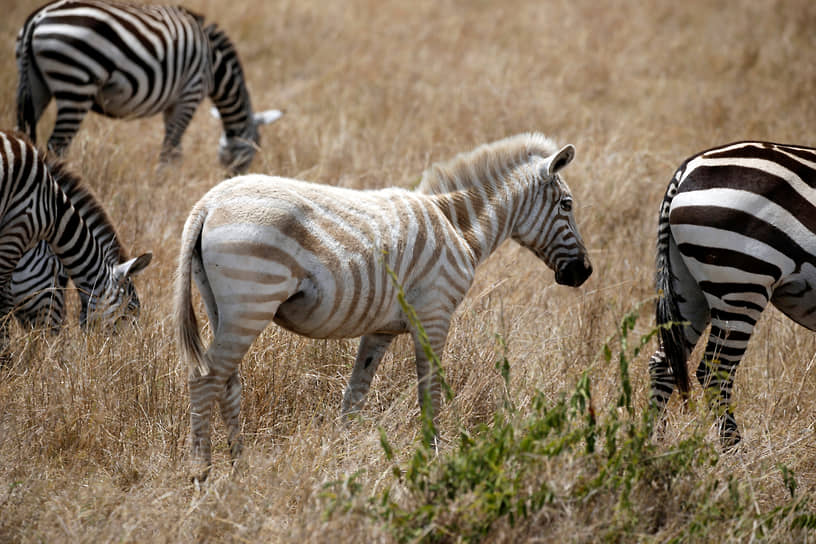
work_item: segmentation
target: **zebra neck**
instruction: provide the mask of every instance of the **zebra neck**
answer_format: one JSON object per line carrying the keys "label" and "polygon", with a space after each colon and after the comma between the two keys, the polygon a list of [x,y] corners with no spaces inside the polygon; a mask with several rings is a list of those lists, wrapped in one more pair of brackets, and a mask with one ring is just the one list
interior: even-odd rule
{"label": "zebra neck", "polygon": [[63,193],[58,204],[54,231],[49,240],[52,250],[60,260],[67,274],[73,281],[79,290],[86,295],[99,293],[105,289],[110,271],[110,262],[118,260],[118,249],[109,244],[106,249],[95,236],[81,215],[71,205],[70,201]]}
{"label": "zebra neck", "polygon": [[468,246],[472,255],[473,264],[478,265],[493,253],[504,240],[510,236],[514,217],[516,213],[515,199],[496,192],[486,192],[484,187],[478,188],[473,187],[433,196],[436,203],[444,215]]}
{"label": "zebra neck", "polygon": [[213,30],[210,38],[213,48],[213,84],[210,93],[210,97],[218,111],[227,137],[244,136],[249,133],[253,118],[253,111],[242,68],[234,47],[227,37],[223,32]]}

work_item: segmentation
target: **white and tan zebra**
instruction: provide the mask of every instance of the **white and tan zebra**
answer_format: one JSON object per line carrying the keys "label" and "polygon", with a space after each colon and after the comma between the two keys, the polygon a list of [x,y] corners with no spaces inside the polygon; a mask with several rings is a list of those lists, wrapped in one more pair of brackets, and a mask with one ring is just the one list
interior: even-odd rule
{"label": "white and tan zebra", "polygon": [[[440,388],[417,334],[398,303],[397,288],[387,272],[392,270],[426,332],[434,352],[442,355],[452,314],[469,290],[476,268],[508,237],[528,248],[554,270],[556,282],[578,287],[591,275],[591,266],[573,217],[573,198],[559,172],[574,158],[572,145],[559,148],[542,134],[522,134],[482,146],[426,171],[416,192],[394,188],[370,191],[354,190],[256,174],[230,179],[212,188],[194,207],[184,227],[178,266],[175,307],[180,355],[189,362],[192,454],[201,477],[206,477],[211,459],[210,416],[216,400],[227,427],[231,453],[234,460],[242,449],[240,417],[241,382],[238,366],[254,339],[271,322],[310,338],[342,338],[362,336],[352,374],[341,404],[344,415],[360,411],[381,357],[396,335],[409,332],[414,336],[420,405],[429,394],[434,415],[440,408]],[[191,275],[200,290],[215,337],[205,352],[191,301]]]}
{"label": "white and tan zebra", "polygon": [[258,126],[276,120],[281,114],[254,114],[241,65],[235,47],[224,32],[214,24],[204,26],[204,17],[179,6],[144,5],[98,0],[56,0],[37,9],[29,16],[17,37],[16,52],[19,75],[17,98],[18,129],[25,132],[36,142],[36,124],[53,96],[57,102],[57,118],[47,146],[59,155],[66,151],[88,111],[93,111],[112,118],[139,118],[164,113],[165,133],[160,159],[166,162],[180,155],[181,138],[201,101],[209,95],[219,113],[224,133],[219,142],[218,157],[222,164],[235,172],[246,171],[259,143]]}
{"label": "white and tan zebra", "polygon": [[[106,327],[127,316],[132,316],[139,311],[139,301],[132,282],[132,275],[142,270],[151,260],[150,252],[129,260],[115,233],[113,225],[90,194],[81,187],[79,179],[66,170],[63,164],[57,161],[45,161],[34,146],[21,134],[0,132],[0,317],[6,317],[15,307],[10,286],[12,275],[23,254],[44,239],[78,289],[81,303],[80,320],[83,326],[91,323]],[[93,228],[74,207],[65,191],[75,191],[88,201],[83,204],[86,209],[99,208],[92,216]],[[6,341],[5,319],[0,326],[0,341]]]}

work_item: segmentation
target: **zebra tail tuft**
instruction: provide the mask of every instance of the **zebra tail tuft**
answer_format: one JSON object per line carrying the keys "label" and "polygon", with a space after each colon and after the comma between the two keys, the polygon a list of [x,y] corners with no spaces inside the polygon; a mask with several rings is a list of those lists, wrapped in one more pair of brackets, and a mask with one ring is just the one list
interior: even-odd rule
{"label": "zebra tail tuft", "polygon": [[676,175],[669,185],[660,209],[656,265],[656,284],[658,292],[658,298],[656,306],[656,322],[659,329],[659,337],[667,360],[672,371],[677,389],[684,400],[688,399],[690,388],[690,384],[687,366],[682,319],[672,281],[673,276],[670,257],[671,235],[669,220],[669,214],[672,200],[677,191],[679,175]]}
{"label": "zebra tail tuft", "polygon": [[182,359],[186,360],[190,366],[191,370],[196,371],[202,376],[210,374],[210,367],[206,357],[198,328],[198,324],[192,303],[191,286],[191,277],[192,261],[196,256],[204,221],[207,215],[207,211],[205,207],[196,206],[187,221],[184,228],[177,270],[174,300],[174,311],[177,328],[177,344]]}
{"label": "zebra tail tuft", "polygon": [[32,40],[35,24],[33,17],[25,23],[19,45],[19,78],[17,92],[17,130],[27,134],[32,143],[36,143],[36,121],[34,107],[31,73],[36,67],[32,58]]}

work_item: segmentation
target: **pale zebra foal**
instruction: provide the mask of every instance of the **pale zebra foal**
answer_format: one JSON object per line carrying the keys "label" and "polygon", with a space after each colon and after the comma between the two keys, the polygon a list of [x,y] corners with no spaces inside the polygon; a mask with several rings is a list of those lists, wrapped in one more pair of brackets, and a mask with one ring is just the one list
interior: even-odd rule
{"label": "pale zebra foal", "polygon": [[687,360],[707,325],[712,324],[707,344],[696,374],[717,414],[720,438],[724,448],[738,444],[740,437],[731,402],[734,373],[746,349],[757,320],[769,302],[799,324],[816,331],[816,153],[816,149],[762,142],[741,142],[705,151],[684,161],[670,183],[660,209],[658,233],[657,276],[658,301],[655,315],[660,329],[660,347],[650,360],[651,400],[661,414],[676,386],[685,399],[690,391]]}
{"label": "pale zebra foal", "polygon": [[223,165],[235,172],[245,171],[254,157],[259,141],[258,126],[274,121],[281,115],[254,114],[237,52],[226,34],[215,25],[203,26],[204,18],[181,7],[142,5],[92,0],[57,0],[38,9],[29,16],[17,37],[16,52],[19,75],[17,98],[18,129],[27,133],[36,143],[36,124],[53,96],[57,106],[57,118],[47,146],[60,155],[68,148],[86,114],[91,110],[112,118],[139,118],[164,113],[165,133],[160,160],[166,162],[180,156],[181,138],[201,101],[209,95],[219,112],[223,127],[223,136],[219,142],[218,157]]}
{"label": "pale zebra foal", "polygon": [[[47,242],[68,275],[78,288],[81,304],[80,322],[84,324],[112,325],[121,318],[135,315],[139,309],[139,301],[130,277],[146,267],[151,258],[150,252],[128,260],[111,223],[91,194],[81,187],[79,179],[69,173],[61,163],[52,162],[46,163],[24,136],[0,131],[0,317],[6,317],[14,308],[14,298],[11,287],[11,278],[23,254],[43,240]],[[66,193],[73,194],[82,201],[84,209],[96,211],[87,215],[89,222],[75,209]],[[0,342],[6,343],[5,320],[0,320]]]}
{"label": "pale zebra foal", "polygon": [[[285,328],[311,338],[362,337],[350,381],[343,397],[342,412],[346,415],[360,410],[379,362],[395,335],[412,332],[415,344],[419,402],[429,393],[434,415],[440,408],[440,388],[416,333],[397,301],[397,289],[387,271],[392,270],[426,331],[435,354],[442,355],[452,314],[470,287],[476,268],[508,237],[530,249],[554,271],[556,282],[579,287],[593,270],[573,217],[571,191],[558,173],[574,158],[573,146],[560,148],[541,134],[523,134],[486,145],[427,170],[416,192],[393,188],[373,191],[352,190],[288,179],[256,175],[233,178],[214,187],[194,206],[183,231],[175,294],[175,311],[180,355],[190,363],[191,444],[194,463],[202,463],[200,477],[206,477],[211,459],[210,422],[212,405],[217,401],[226,426],[233,460],[241,452],[240,419],[241,383],[238,365],[255,338],[272,321]],[[191,302],[191,274],[199,289],[215,336],[205,353]]]}

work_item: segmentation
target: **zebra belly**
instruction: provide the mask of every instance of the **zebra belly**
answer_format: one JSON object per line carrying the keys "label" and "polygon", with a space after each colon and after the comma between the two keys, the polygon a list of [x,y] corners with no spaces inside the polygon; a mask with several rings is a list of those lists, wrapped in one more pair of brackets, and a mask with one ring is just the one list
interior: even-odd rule
{"label": "zebra belly", "polygon": [[334,315],[325,316],[326,304],[332,304],[331,299],[325,300],[321,289],[309,277],[302,282],[298,291],[279,306],[274,319],[275,323],[284,328],[298,334],[312,338],[350,338],[376,332],[397,334],[408,331],[407,324],[395,311],[375,312],[375,308],[364,309],[363,315],[355,319],[343,319],[343,316],[351,316],[354,312],[349,304],[333,304]]}
{"label": "zebra belly", "polygon": [[165,109],[163,104],[157,104],[151,100],[145,102],[143,97],[134,96],[134,90],[124,76],[119,72],[113,72],[94,97],[93,111],[112,118],[139,117],[145,117],[154,115]]}

